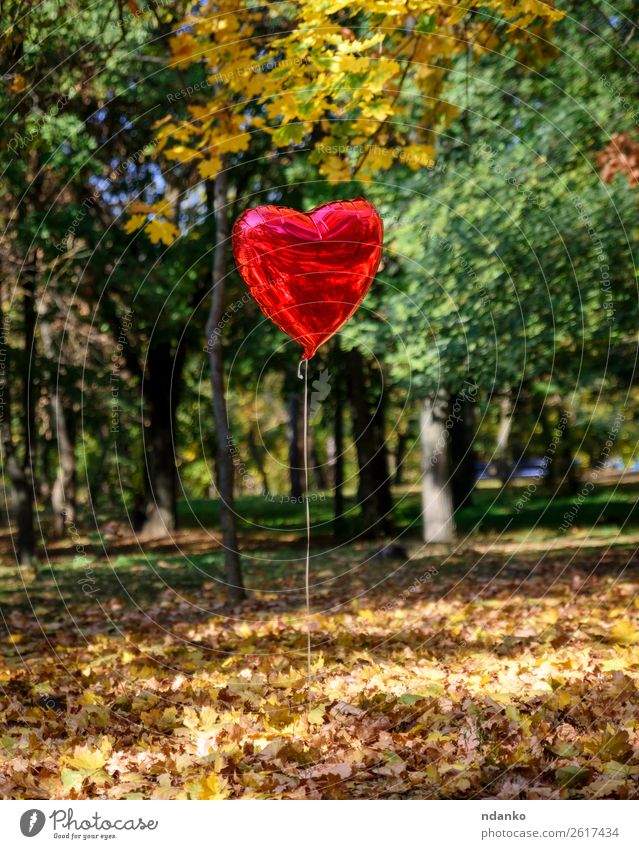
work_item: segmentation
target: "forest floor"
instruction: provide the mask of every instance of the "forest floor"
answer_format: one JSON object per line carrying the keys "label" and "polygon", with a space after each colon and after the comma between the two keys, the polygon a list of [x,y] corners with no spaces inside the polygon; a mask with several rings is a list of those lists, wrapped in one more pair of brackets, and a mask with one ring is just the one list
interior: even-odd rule
{"label": "forest floor", "polygon": [[224,602],[220,553],[204,529],[181,531],[178,548],[137,547],[127,539],[115,540],[107,556],[94,553],[89,539],[51,548],[51,559],[36,571],[0,565],[0,606],[4,627],[0,673],[0,796],[7,798],[594,798],[639,796],[639,527],[598,524],[594,531],[576,527],[562,536],[551,528],[474,534],[452,548],[424,548],[412,537],[408,560],[370,559],[371,544],[317,545],[312,562],[312,689],[309,707],[306,686],[306,624],[303,601],[304,550],[296,533],[282,530],[277,547],[246,539],[245,569],[249,600],[233,609]]}

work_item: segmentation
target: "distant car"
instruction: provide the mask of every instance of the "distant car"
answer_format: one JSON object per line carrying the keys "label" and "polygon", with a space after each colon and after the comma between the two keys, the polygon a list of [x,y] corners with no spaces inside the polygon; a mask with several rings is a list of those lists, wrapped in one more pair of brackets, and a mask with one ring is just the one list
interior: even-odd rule
{"label": "distant car", "polygon": [[489,464],[485,464],[480,462],[475,462],[475,474],[476,480],[481,480],[496,479],[498,476],[498,472],[497,465],[493,463]]}
{"label": "distant car", "polygon": [[547,461],[544,459],[533,459],[520,461],[514,468],[511,474],[512,477],[529,478],[543,478],[547,473]]}
{"label": "distant car", "polygon": [[[546,461],[542,458],[531,458],[510,466],[508,470],[508,478],[534,478],[539,479],[545,477],[547,473]],[[475,474],[477,480],[499,479],[499,468],[496,462],[487,464],[479,462],[475,464]]]}

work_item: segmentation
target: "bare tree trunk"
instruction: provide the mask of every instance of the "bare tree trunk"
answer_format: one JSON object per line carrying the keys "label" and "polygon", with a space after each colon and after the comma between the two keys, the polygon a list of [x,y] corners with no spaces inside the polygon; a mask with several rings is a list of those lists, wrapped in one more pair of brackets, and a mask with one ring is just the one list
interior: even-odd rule
{"label": "bare tree trunk", "polygon": [[374,520],[374,507],[372,500],[373,484],[372,480],[371,457],[372,452],[371,448],[369,411],[365,393],[363,359],[359,351],[353,350],[347,353],[348,375],[348,394],[351,406],[353,425],[353,434],[357,455],[359,471],[357,498],[362,507],[367,524]]}
{"label": "bare tree trunk", "polygon": [[393,502],[391,488],[391,478],[389,464],[389,454],[386,439],[386,395],[382,385],[372,419],[374,443],[375,449],[372,460],[377,510],[381,521],[381,525],[385,533],[390,533],[394,531],[392,515],[393,509]]}
{"label": "bare tree trunk", "polygon": [[88,499],[92,514],[95,518],[98,500],[101,495],[106,497],[108,493],[108,477],[105,471],[107,467],[109,454],[111,448],[110,433],[106,424],[102,423],[99,428],[98,434],[101,446],[101,450],[97,461],[93,461],[89,469],[87,469]]}
{"label": "bare tree trunk", "polygon": [[176,505],[177,486],[176,473],[175,416],[184,359],[184,347],[173,353],[171,343],[167,341],[154,344],[149,348],[146,359],[147,373],[143,382],[145,406],[145,417],[149,423],[145,431],[144,450],[145,455],[146,489],[145,520],[140,531],[141,537],[156,538],[173,534],[177,526]]}
{"label": "bare tree trunk", "polygon": [[356,446],[359,470],[358,499],[366,525],[365,534],[372,536],[383,535],[392,531],[392,497],[390,491],[387,451],[384,438],[384,408],[383,397],[379,398],[375,413],[371,411],[367,395],[368,383],[363,358],[360,352],[354,349],[347,354],[348,370],[348,391],[353,417],[353,433]]}
{"label": "bare tree trunk", "polygon": [[36,283],[36,267],[37,259],[34,255],[25,272],[25,278],[23,309],[24,315],[24,347],[25,359],[23,381],[23,433],[24,451],[23,468],[26,487],[18,494],[18,521],[19,536],[25,540],[25,545],[20,547],[22,565],[31,565],[35,555],[34,507],[35,498],[34,475],[34,466],[36,454],[36,428],[35,423],[36,391],[34,378],[36,369],[36,348],[35,343],[36,309],[35,297]]}
{"label": "bare tree trunk", "polygon": [[[343,531],[344,497],[343,487],[344,483],[344,411],[343,407],[344,399],[344,373],[338,361],[334,373],[334,405],[333,436],[328,445],[329,463],[333,473],[334,507],[333,533],[336,538],[340,537]],[[338,337],[335,337],[334,350],[336,360],[341,357]]]}
{"label": "bare tree trunk", "polygon": [[422,502],[423,536],[426,543],[448,543],[452,541],[455,533],[452,496],[448,470],[446,419],[448,415],[448,400],[442,393],[437,396],[426,398],[423,403],[421,413],[422,483]]}
{"label": "bare tree trunk", "polygon": [[302,496],[302,481],[301,474],[302,470],[301,451],[301,439],[300,416],[301,409],[299,388],[292,383],[291,375],[286,377],[287,427],[288,455],[288,464],[290,483],[290,495],[291,499],[299,500]]}
{"label": "bare tree trunk", "polygon": [[343,531],[344,519],[344,451],[343,426],[343,410],[340,403],[336,409],[335,413],[334,432],[334,446],[335,454],[333,487],[334,493],[334,514],[333,531],[335,536],[339,537]]}
{"label": "bare tree trunk", "polygon": [[51,501],[54,514],[55,531],[59,538],[63,536],[66,523],[74,523],[76,518],[76,508],[77,482],[73,428],[67,420],[64,404],[59,392],[55,391],[51,400],[55,420],[58,449],[58,469],[56,477],[51,493]]}
{"label": "bare tree trunk", "polygon": [[575,462],[575,438],[574,434],[576,410],[567,404],[563,409],[559,406],[558,415],[558,423],[563,421],[563,426],[556,450],[557,466],[557,473],[565,491],[572,496],[578,493],[581,483],[579,468]]}
{"label": "bare tree trunk", "polygon": [[[34,513],[33,506],[33,485],[25,465],[20,463],[17,456],[13,439],[11,419],[11,365],[8,336],[9,325],[3,314],[0,291],[0,443],[2,454],[3,469],[11,482],[15,493],[17,536],[15,547],[17,563],[21,566],[30,566],[33,562],[35,554]],[[25,382],[30,383],[30,369],[26,369]],[[32,352],[29,346],[27,360]],[[25,422],[29,418],[25,409]]]}
{"label": "bare tree trunk", "polygon": [[[36,501],[45,502],[49,500],[51,496],[52,486],[55,480],[51,480],[51,455],[55,453],[53,440],[49,434],[45,434],[42,440],[42,444],[39,459],[39,472],[37,476],[37,480]],[[57,453],[56,458],[57,463]]]}
{"label": "bare tree trunk", "polygon": [[394,462],[394,476],[393,481],[395,486],[401,486],[404,481],[404,462],[406,455],[406,449],[408,444],[409,436],[408,427],[404,430],[398,431],[394,454],[393,456]]}
{"label": "bare tree trunk", "polygon": [[228,242],[230,233],[228,207],[228,174],[223,168],[215,179],[212,193],[209,186],[209,208],[214,207],[215,227],[215,243],[212,273],[212,296],[206,331],[211,377],[213,411],[217,437],[217,487],[220,497],[220,509],[221,525],[225,555],[225,565],[229,594],[234,601],[241,601],[245,596],[237,538],[234,505],[234,468],[225,392],[223,352],[221,341],[221,321],[224,313]]}
{"label": "bare tree trunk", "polygon": [[254,427],[250,426],[248,434],[248,445],[251,456],[260,476],[263,493],[269,493],[269,487],[268,480],[264,464],[263,454],[258,445],[257,444]]}
{"label": "bare tree trunk", "polygon": [[318,441],[315,434],[311,432],[310,437],[310,456],[313,474],[318,491],[323,492],[327,489],[327,482],[324,467],[324,462],[319,452]]}
{"label": "bare tree trunk", "polygon": [[24,322],[24,345],[25,359],[23,379],[24,446],[24,467],[32,493],[31,497],[34,498],[34,466],[37,446],[35,420],[36,395],[34,378],[36,367],[35,332],[36,323],[35,300],[36,270],[36,256],[27,266],[24,275],[24,298],[23,302]]}
{"label": "bare tree trunk", "polygon": [[451,471],[451,481],[453,501],[455,510],[471,504],[475,481],[475,454],[473,447],[475,436],[475,401],[463,391],[449,401],[450,432],[449,451]]}
{"label": "bare tree trunk", "polygon": [[510,476],[510,462],[508,456],[508,448],[513,418],[513,406],[510,393],[506,393],[500,398],[499,405],[499,421],[495,452],[496,463],[498,471],[498,476],[501,482],[502,486],[505,486]]}
{"label": "bare tree trunk", "polygon": [[44,352],[50,364],[57,364],[58,369],[49,375],[51,399],[51,409],[55,433],[58,458],[58,469],[51,493],[51,501],[54,517],[54,529],[57,536],[63,537],[66,523],[74,523],[76,516],[77,476],[76,469],[73,422],[69,420],[67,410],[71,407],[62,396],[59,381],[60,351],[56,352],[50,326],[46,320],[41,320],[40,328]]}

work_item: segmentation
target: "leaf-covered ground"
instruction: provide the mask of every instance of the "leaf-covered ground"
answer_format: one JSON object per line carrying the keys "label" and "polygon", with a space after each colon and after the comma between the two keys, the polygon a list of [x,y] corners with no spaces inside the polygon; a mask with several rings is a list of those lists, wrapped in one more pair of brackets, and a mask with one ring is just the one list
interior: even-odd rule
{"label": "leaf-covered ground", "polygon": [[413,544],[410,562],[366,559],[367,547],[347,547],[314,559],[313,619],[314,683],[310,709],[307,703],[300,550],[252,550],[248,569],[249,601],[240,608],[225,608],[219,581],[219,554],[204,554],[206,540],[188,533],[181,551],[118,555],[80,566],[63,553],[38,574],[0,568],[0,598],[4,627],[0,681],[0,794],[5,798],[476,798],[637,797],[639,770],[639,564],[635,556],[639,536],[619,537],[615,544],[572,535],[569,539],[500,542],[488,539],[463,545],[452,555],[434,552],[425,558]]}

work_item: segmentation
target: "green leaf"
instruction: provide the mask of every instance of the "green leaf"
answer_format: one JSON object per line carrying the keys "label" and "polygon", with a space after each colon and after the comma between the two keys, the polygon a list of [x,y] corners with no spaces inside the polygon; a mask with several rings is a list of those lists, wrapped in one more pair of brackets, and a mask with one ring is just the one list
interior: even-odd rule
{"label": "green leaf", "polygon": [[420,19],[415,29],[415,31],[421,34],[426,35],[433,32],[436,27],[436,14],[424,14]]}
{"label": "green leaf", "polygon": [[424,700],[425,696],[417,694],[406,693],[399,697],[398,702],[401,704],[413,705],[420,701]]}
{"label": "green leaf", "polygon": [[63,786],[66,790],[79,790],[84,779],[83,773],[75,770],[67,769],[63,769],[61,773],[61,778]]}
{"label": "green leaf", "polygon": [[591,770],[577,766],[567,766],[558,768],[555,772],[556,781],[563,787],[576,787],[581,786],[589,781],[591,776]]}

